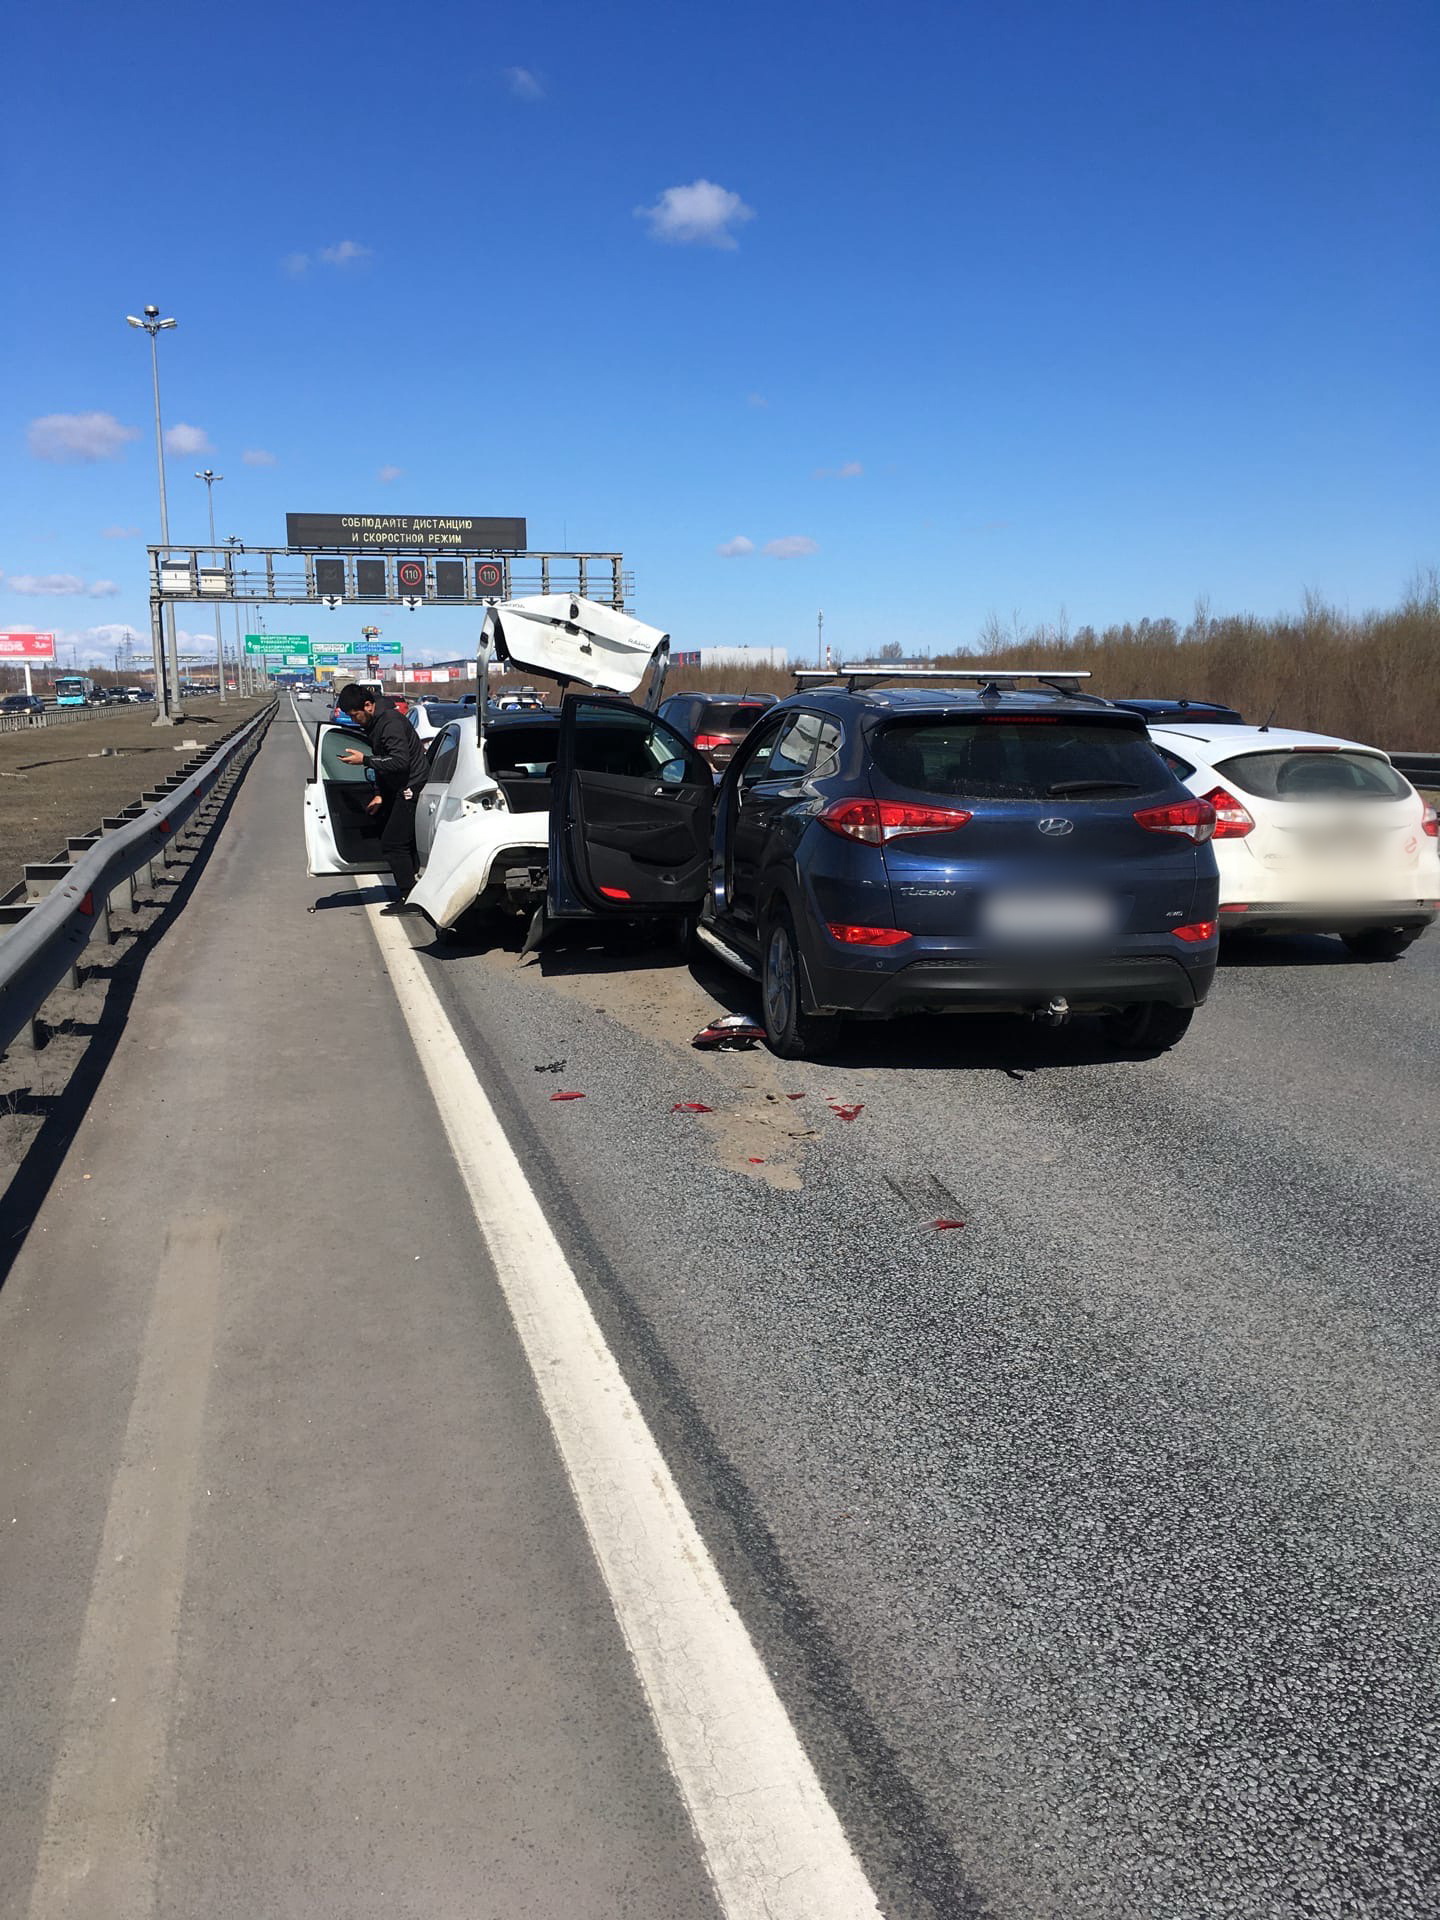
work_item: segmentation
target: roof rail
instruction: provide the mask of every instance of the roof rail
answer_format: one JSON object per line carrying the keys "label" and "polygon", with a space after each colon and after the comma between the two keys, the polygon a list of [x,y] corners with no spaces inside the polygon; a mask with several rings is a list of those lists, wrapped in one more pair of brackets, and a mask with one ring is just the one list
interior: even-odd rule
{"label": "roof rail", "polygon": [[826,669],[795,669],[793,675],[798,689],[811,684],[840,680],[847,681],[847,691],[855,692],[861,684],[883,680],[940,684],[948,684],[958,681],[976,681],[982,683],[982,696],[997,696],[1004,691],[1010,691],[1018,680],[1034,681],[1055,691],[1106,704],[1096,696],[1081,693],[1078,683],[1091,677],[1089,670],[1043,669],[1005,669],[990,667],[963,669],[936,668],[918,669],[867,663]]}

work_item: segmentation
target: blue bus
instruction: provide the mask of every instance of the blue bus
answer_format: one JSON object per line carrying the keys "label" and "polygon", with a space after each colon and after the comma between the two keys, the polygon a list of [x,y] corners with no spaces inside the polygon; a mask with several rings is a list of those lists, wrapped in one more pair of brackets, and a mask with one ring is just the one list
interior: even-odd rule
{"label": "blue bus", "polygon": [[96,690],[94,680],[88,676],[72,674],[55,676],[54,683],[55,705],[62,707],[76,707],[85,706],[93,702]]}

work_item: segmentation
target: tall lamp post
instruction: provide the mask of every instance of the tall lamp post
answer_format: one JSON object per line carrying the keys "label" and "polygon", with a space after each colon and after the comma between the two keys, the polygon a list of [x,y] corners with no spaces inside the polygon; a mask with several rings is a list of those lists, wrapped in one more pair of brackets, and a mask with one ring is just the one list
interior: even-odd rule
{"label": "tall lamp post", "polygon": [[[226,677],[220,606],[217,601],[214,612],[218,685],[219,689],[218,697],[221,705],[226,703]],[[225,477],[209,469],[195,472],[195,477],[203,480],[206,485],[212,552],[217,553],[213,496],[213,485]]]}
{"label": "tall lamp post", "polygon": [[[156,725],[166,725],[184,717],[180,702],[180,677],[173,603],[167,602],[162,615],[167,632],[161,633],[159,620],[152,615],[152,653],[155,665],[157,704]],[[172,318],[161,319],[159,307],[148,305],[143,309],[144,318],[126,315],[127,324],[150,334],[162,544],[169,546],[168,518],[158,368],[157,336],[159,331],[176,328],[178,322]],[[168,632],[168,687],[165,651]]]}
{"label": "tall lamp post", "polygon": [[[241,607],[238,598],[232,600],[235,626],[235,649],[237,680],[237,689],[243,698],[253,692],[248,661],[244,652]],[[242,546],[240,536],[227,536],[225,544],[231,550],[233,567],[233,557],[236,549]]]}

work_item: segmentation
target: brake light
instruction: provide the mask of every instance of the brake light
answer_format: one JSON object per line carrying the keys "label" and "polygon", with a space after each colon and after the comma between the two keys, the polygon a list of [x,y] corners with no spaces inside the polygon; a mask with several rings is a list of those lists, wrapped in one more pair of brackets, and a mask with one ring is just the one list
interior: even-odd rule
{"label": "brake light", "polygon": [[870,845],[879,846],[901,837],[958,830],[974,817],[969,811],[874,799],[851,798],[830,802],[817,816],[821,824],[837,835]]}
{"label": "brake light", "polygon": [[1440,815],[1433,804],[1427,802],[1424,806],[1422,821],[1423,832],[1429,837],[1434,838],[1440,837]]}
{"label": "brake light", "polygon": [[860,926],[841,923],[827,923],[827,929],[832,938],[844,944],[883,947],[895,946],[911,938],[908,932],[894,928]]}
{"label": "brake light", "polygon": [[1197,843],[1207,842],[1215,831],[1216,811],[1210,800],[1192,797],[1186,800],[1136,811],[1133,818],[1146,831],[1169,833],[1186,837]]}
{"label": "brake light", "polygon": [[696,736],[693,744],[697,750],[703,753],[713,751],[731,743],[728,735],[714,733],[701,733]]}
{"label": "brake light", "polygon": [[1170,929],[1174,936],[1186,942],[1195,944],[1207,942],[1216,939],[1218,932],[1218,923],[1212,919]]}
{"label": "brake light", "polygon": [[1204,797],[1215,809],[1216,818],[1213,838],[1244,837],[1254,830],[1255,820],[1242,803],[1221,785]]}

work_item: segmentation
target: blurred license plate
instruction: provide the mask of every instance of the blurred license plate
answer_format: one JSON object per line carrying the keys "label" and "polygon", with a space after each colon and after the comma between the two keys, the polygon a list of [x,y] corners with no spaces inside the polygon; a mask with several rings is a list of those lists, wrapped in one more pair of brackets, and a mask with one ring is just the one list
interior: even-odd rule
{"label": "blurred license plate", "polygon": [[1027,891],[994,893],[983,903],[982,922],[986,933],[999,938],[1032,940],[1040,942],[1103,937],[1114,931],[1116,915],[1113,902],[1104,895],[1087,893]]}

